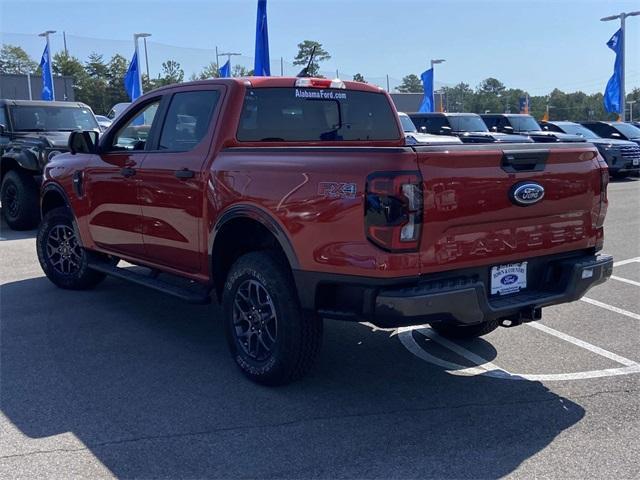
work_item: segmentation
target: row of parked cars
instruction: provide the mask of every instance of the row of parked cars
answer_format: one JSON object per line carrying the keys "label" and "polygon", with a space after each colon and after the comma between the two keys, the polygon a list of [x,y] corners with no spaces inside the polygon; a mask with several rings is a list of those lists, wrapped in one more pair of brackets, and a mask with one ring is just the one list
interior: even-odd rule
{"label": "row of parked cars", "polygon": [[524,114],[488,114],[480,115],[472,113],[399,113],[409,143],[427,144],[458,143],[539,143],[562,142],[589,142],[595,145],[607,163],[611,176],[622,177],[640,174],[640,127],[631,123],[608,121],[591,121],[578,123],[567,121],[545,121],[538,123],[532,116]]}

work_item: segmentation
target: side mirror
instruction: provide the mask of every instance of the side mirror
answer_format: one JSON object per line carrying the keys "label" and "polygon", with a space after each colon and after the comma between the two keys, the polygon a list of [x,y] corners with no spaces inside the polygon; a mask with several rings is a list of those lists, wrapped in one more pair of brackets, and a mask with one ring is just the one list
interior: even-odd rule
{"label": "side mirror", "polygon": [[92,154],[97,153],[98,145],[99,133],[95,131],[81,131],[79,130],[71,132],[68,141],[68,149],[72,154],[81,153]]}
{"label": "side mirror", "polygon": [[615,133],[611,133],[611,137],[616,138],[622,138],[622,135],[620,133],[614,132]]}
{"label": "side mirror", "polygon": [[501,128],[504,133],[506,133],[510,134],[514,132],[514,128],[511,126],[505,126]]}
{"label": "side mirror", "polygon": [[4,124],[0,124],[0,135],[5,135],[6,130],[6,126]]}
{"label": "side mirror", "polygon": [[546,125],[545,125],[541,128],[545,131],[549,131],[549,127]]}
{"label": "side mirror", "polygon": [[425,133],[427,133],[427,128],[425,126],[421,126],[420,128],[420,132]]}
{"label": "side mirror", "polygon": [[495,126],[492,126],[490,130],[493,132],[498,132],[498,130],[497,126],[493,125]]}
{"label": "side mirror", "polygon": [[441,134],[450,134],[452,130],[452,128],[448,126],[442,126],[440,130]]}

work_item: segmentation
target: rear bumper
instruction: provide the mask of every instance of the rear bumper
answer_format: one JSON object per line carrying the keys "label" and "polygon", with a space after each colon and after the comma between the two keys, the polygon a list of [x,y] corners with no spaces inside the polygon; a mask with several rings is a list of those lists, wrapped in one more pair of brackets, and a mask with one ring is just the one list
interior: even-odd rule
{"label": "rear bumper", "polygon": [[476,324],[487,320],[504,319],[523,321],[538,319],[542,307],[575,301],[580,298],[592,287],[606,281],[611,275],[613,267],[613,257],[606,255],[579,255],[531,259],[528,284],[532,286],[516,294],[501,297],[488,295],[488,274],[490,267],[449,272],[443,274],[424,276],[409,282],[405,279],[378,281],[371,279],[346,279],[333,276],[319,277],[315,274],[310,277],[303,272],[294,272],[303,308],[316,311],[325,317],[357,321],[366,321],[381,327],[394,327],[446,322],[461,324]]}

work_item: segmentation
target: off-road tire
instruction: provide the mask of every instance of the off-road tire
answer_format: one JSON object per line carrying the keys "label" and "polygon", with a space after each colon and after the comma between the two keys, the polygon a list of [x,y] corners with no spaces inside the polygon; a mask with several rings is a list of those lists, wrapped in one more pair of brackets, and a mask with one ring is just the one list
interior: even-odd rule
{"label": "off-road tire", "polygon": [[[36,245],[38,258],[42,269],[49,280],[57,286],[64,289],[81,290],[93,288],[105,278],[105,274],[93,270],[88,267],[89,258],[95,254],[88,251],[81,246],[74,223],[73,215],[67,207],[60,207],[50,211],[44,216],[36,237]],[[51,246],[62,241],[62,247],[66,252],[73,251],[74,255],[72,260],[61,260],[61,254],[59,250]],[[53,236],[60,238],[59,242],[52,240]]]}
{"label": "off-road tire", "polygon": [[35,179],[30,175],[23,171],[15,169],[7,172],[4,177],[0,189],[0,198],[2,202],[2,213],[8,226],[14,230],[27,230],[35,228],[40,220],[39,201],[39,188]]}
{"label": "off-road tire", "polygon": [[499,325],[498,320],[492,320],[474,325],[460,325],[444,323],[435,323],[430,327],[440,335],[447,338],[458,339],[465,339],[476,338],[487,334],[495,330]]}
{"label": "off-road tire", "polygon": [[[322,319],[313,314],[304,314],[300,306],[292,276],[285,259],[275,251],[259,251],[243,255],[233,264],[226,279],[222,296],[222,304],[224,311],[225,332],[232,357],[243,373],[254,382],[272,386],[286,384],[299,379],[310,370],[320,350],[323,327]],[[266,317],[271,318],[272,309],[275,316],[275,339],[271,344],[272,350],[263,349],[266,358],[253,357],[247,350],[249,346],[246,341],[249,328],[243,328]],[[261,300],[249,303],[245,301],[246,295],[237,292],[248,285],[257,288],[263,288]],[[245,305],[259,305],[270,304],[266,309],[254,309],[255,315],[250,311],[251,323],[243,312]],[[253,332],[248,340],[255,339],[257,334]],[[269,341],[265,332],[265,340]]]}

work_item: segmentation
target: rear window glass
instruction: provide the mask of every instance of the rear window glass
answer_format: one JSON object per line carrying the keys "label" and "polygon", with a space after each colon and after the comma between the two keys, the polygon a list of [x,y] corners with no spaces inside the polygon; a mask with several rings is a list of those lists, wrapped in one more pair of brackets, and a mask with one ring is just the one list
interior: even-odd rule
{"label": "rear window glass", "polygon": [[396,140],[401,138],[395,115],[385,95],[376,93],[334,89],[288,88],[259,88],[247,90],[237,134],[238,140],[250,142],[289,141],[355,141]]}

